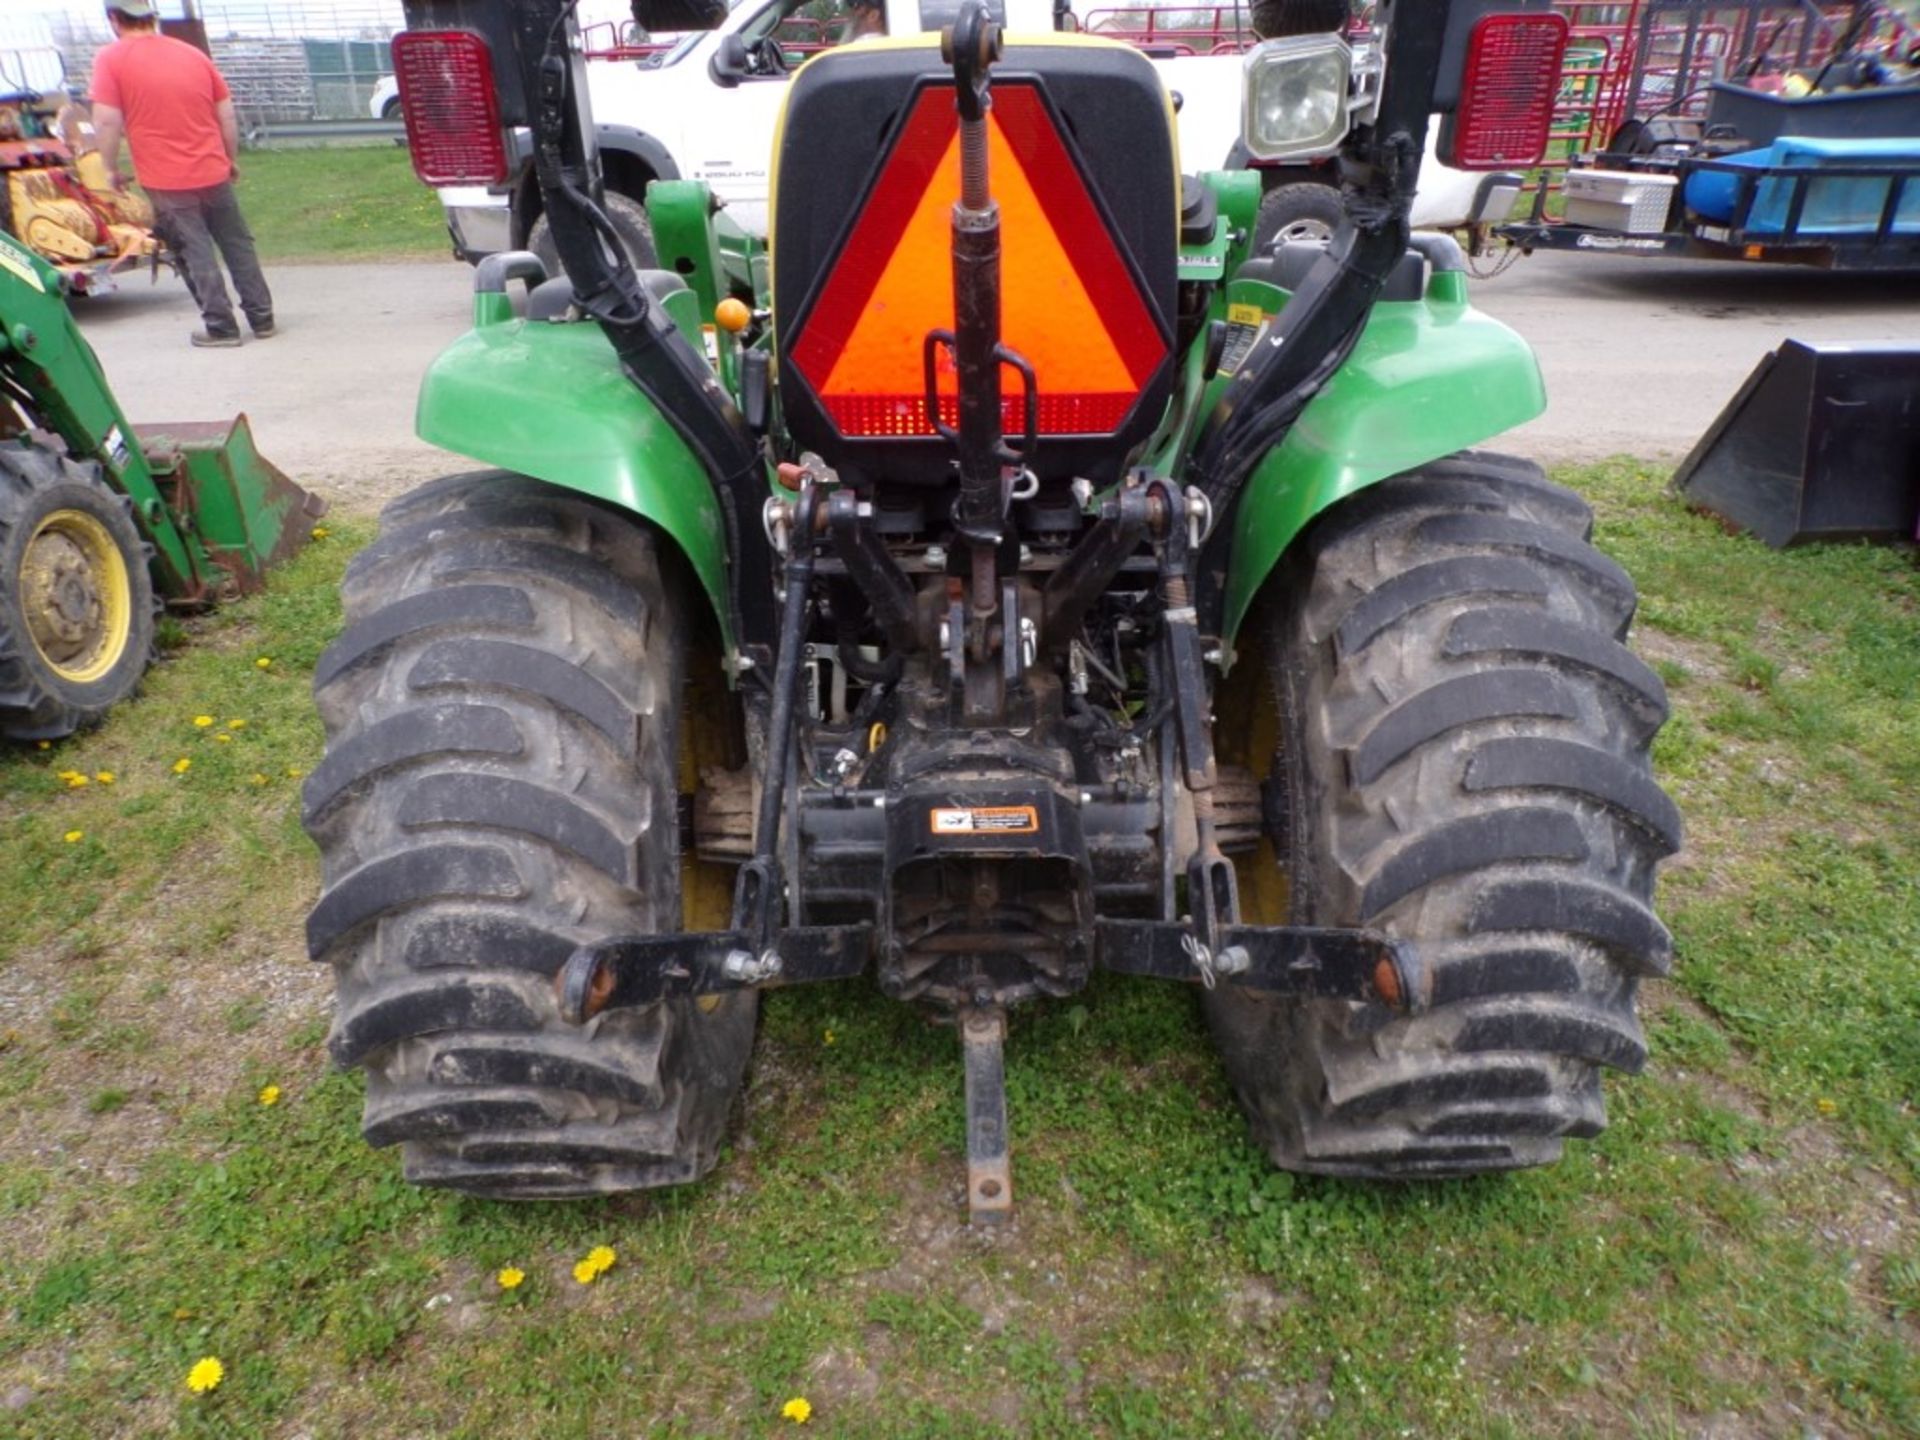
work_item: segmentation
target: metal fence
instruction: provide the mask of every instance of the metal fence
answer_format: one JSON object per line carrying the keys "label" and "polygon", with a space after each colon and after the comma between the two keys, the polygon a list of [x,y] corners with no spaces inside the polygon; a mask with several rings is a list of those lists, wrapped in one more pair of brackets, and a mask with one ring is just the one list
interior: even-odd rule
{"label": "metal fence", "polygon": [[[255,134],[279,124],[369,119],[374,90],[392,70],[388,42],[404,24],[399,0],[201,0],[193,8],[207,47],[230,87],[243,130]],[[62,84],[85,89],[95,52],[113,40],[99,5],[44,0],[26,13],[7,0],[7,14],[0,17],[0,86],[50,91]],[[181,0],[161,0],[162,21],[179,21],[187,15]]]}

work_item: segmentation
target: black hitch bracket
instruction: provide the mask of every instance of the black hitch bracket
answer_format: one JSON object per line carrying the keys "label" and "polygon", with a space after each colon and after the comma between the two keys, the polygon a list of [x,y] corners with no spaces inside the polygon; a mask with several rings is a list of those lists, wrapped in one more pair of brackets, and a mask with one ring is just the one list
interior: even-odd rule
{"label": "black hitch bracket", "polygon": [[1178,923],[1106,919],[1096,923],[1096,963],[1103,969],[1144,977],[1198,983],[1209,989],[1222,984],[1263,995],[1340,1000],[1379,1005],[1413,1016],[1430,1007],[1432,979],[1424,958],[1415,946],[1368,930],[1306,927],[1229,925],[1222,928],[1218,949],[1210,947],[1189,925]]}
{"label": "black hitch bracket", "polygon": [[778,933],[777,946],[755,951],[753,936],[743,930],[618,937],[577,947],[555,979],[562,1018],[578,1025],[605,1011],[644,1007],[663,1000],[856,978],[866,971],[872,954],[873,927],[864,922],[852,925],[791,927]]}

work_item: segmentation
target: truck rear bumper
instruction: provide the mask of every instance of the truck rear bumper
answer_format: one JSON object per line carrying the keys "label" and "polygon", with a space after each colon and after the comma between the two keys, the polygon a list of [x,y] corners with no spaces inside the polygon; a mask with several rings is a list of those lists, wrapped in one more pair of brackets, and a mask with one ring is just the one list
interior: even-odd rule
{"label": "truck rear bumper", "polygon": [[455,251],[464,260],[474,264],[488,255],[511,249],[511,213],[507,197],[492,195],[479,186],[444,189],[441,193],[446,220]]}

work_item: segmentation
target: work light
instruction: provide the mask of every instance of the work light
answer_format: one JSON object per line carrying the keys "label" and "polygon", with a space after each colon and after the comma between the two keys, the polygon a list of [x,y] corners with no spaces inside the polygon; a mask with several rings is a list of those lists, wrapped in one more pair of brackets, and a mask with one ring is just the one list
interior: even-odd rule
{"label": "work light", "polygon": [[1256,160],[1308,159],[1333,153],[1345,137],[1349,123],[1349,84],[1354,60],[1347,42],[1335,34],[1287,37],[1263,42],[1250,52],[1245,63],[1243,83],[1245,110],[1243,133],[1247,149]]}

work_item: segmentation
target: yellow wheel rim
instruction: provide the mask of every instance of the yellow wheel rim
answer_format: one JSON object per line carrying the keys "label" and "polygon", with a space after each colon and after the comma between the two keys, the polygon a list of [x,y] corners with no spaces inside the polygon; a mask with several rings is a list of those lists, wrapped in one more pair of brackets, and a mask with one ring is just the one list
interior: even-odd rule
{"label": "yellow wheel rim", "polygon": [[34,645],[44,662],[69,684],[91,684],[108,675],[125,655],[132,628],[132,584],[125,558],[107,527],[92,514],[65,508],[44,516],[25,546],[19,581],[19,604]]}

